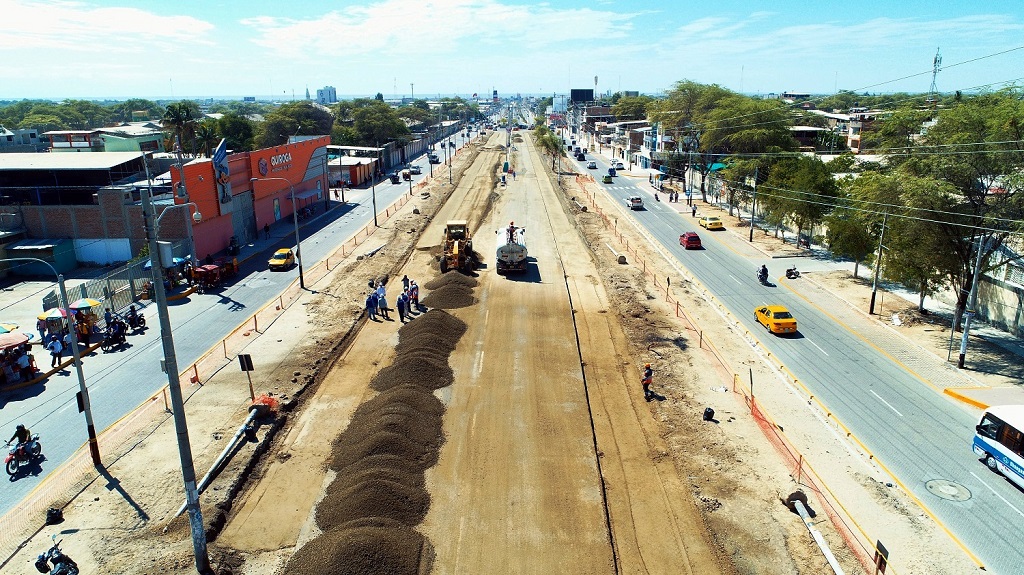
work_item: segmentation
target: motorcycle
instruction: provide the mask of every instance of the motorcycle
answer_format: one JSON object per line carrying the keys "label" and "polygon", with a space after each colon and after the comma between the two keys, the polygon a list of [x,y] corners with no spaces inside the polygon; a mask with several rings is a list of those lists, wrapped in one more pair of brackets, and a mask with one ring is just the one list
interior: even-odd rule
{"label": "motorcycle", "polygon": [[56,541],[56,535],[52,535],[51,539],[54,543],[52,547],[45,552],[39,555],[34,564],[38,572],[51,575],[79,575],[79,569],[76,563],[69,557],[61,551],[59,547],[60,541]]}
{"label": "motorcycle", "polygon": [[129,314],[127,317],[127,323],[129,327],[133,330],[137,330],[146,326],[146,322],[143,314],[140,312],[133,316]]}
{"label": "motorcycle", "polygon": [[108,327],[106,334],[101,344],[102,351],[107,352],[116,347],[123,347],[126,343],[127,324],[119,318],[115,318],[112,325]]}
{"label": "motorcycle", "polygon": [[[10,448],[9,452],[5,459],[5,465],[7,473],[12,476],[16,475],[21,465],[29,462],[33,459],[41,454],[41,447],[38,434],[33,434],[27,443],[19,443]],[[10,441],[5,445],[10,446]]]}
{"label": "motorcycle", "polygon": [[756,270],[756,276],[759,282],[763,285],[768,285],[768,273],[760,268]]}
{"label": "motorcycle", "polygon": [[795,266],[786,270],[786,279],[795,279],[800,277],[800,273]]}

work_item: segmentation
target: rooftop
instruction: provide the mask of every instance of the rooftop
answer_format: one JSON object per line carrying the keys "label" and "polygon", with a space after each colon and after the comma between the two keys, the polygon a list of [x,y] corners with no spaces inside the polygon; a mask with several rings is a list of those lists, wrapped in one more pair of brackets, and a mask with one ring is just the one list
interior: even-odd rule
{"label": "rooftop", "polygon": [[0,170],[96,170],[109,169],[115,166],[140,159],[141,155],[137,152],[84,152],[80,153],[20,153],[0,154]]}

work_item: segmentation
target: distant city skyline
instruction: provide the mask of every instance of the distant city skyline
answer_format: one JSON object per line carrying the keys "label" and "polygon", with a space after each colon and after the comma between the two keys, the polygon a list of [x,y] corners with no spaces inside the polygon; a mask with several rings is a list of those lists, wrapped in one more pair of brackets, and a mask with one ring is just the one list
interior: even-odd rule
{"label": "distant city skyline", "polygon": [[1013,2],[943,2],[866,0],[838,9],[834,3],[764,5],[743,0],[723,0],[711,4],[688,1],[560,0],[532,4],[507,0],[387,0],[331,3],[250,1],[243,4],[190,0],[172,2],[113,0],[0,0],[5,25],[0,31],[0,99],[225,99],[252,96],[263,102],[299,100],[325,86],[334,86],[340,96],[433,97],[452,94],[489,96],[493,88],[501,95],[566,93],[570,88],[593,88],[596,75],[598,92],[629,90],[652,94],[668,90],[679,79],[714,84],[745,93],[778,93],[786,91],[828,94],[841,90],[876,93],[929,91],[933,57],[940,48],[944,65],[936,81],[939,92],[994,90],[1024,81],[1024,4]]}

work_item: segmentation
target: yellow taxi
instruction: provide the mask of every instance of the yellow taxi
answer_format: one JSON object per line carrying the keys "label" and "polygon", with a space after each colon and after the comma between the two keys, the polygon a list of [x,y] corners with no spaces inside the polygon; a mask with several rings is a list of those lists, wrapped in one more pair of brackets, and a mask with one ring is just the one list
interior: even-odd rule
{"label": "yellow taxi", "polygon": [[768,305],[755,309],[755,320],[762,325],[770,332],[774,334],[793,334],[797,332],[797,322],[794,316],[784,306],[778,305]]}
{"label": "yellow taxi", "polygon": [[720,230],[725,228],[720,218],[713,216],[702,216],[698,221],[699,225],[704,228],[710,230]]}
{"label": "yellow taxi", "polygon": [[284,248],[276,251],[268,262],[270,270],[284,269],[288,269],[295,264],[295,257],[292,249],[288,248]]}

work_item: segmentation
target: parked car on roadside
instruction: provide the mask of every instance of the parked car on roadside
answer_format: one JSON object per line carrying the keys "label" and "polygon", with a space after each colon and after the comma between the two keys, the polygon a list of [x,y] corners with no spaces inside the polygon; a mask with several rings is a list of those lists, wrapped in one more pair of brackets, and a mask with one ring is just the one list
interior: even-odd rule
{"label": "parked car on roadside", "polygon": [[698,220],[698,224],[706,229],[711,230],[720,230],[725,228],[720,218],[713,216],[703,216]]}

